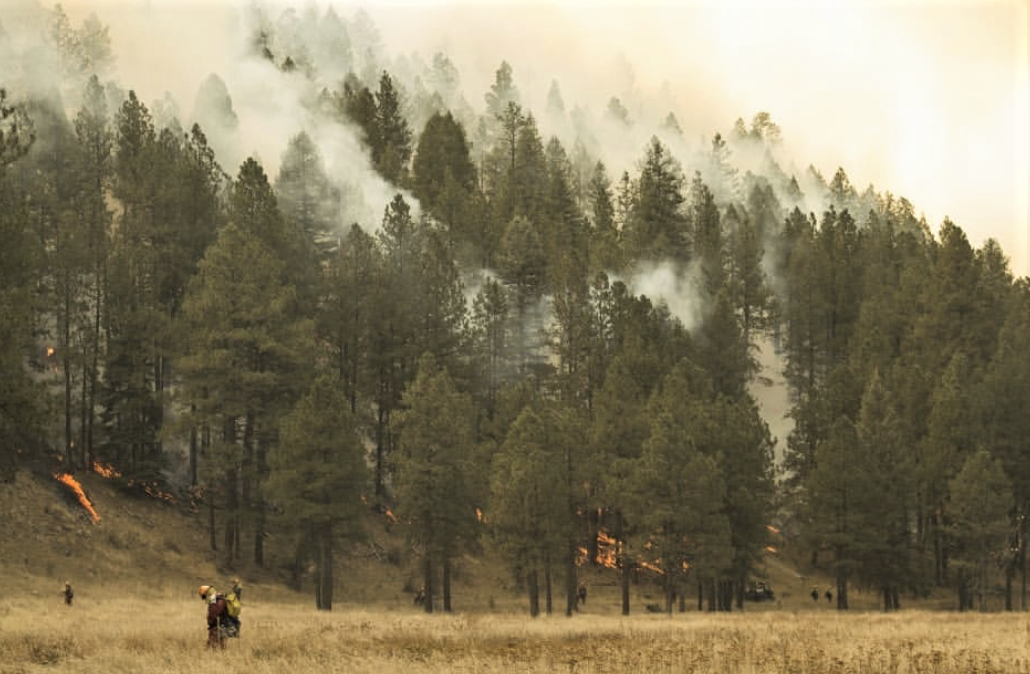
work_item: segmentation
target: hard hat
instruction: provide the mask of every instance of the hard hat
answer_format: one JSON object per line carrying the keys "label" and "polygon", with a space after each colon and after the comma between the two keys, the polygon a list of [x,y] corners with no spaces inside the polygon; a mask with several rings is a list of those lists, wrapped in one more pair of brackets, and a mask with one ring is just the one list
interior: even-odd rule
{"label": "hard hat", "polygon": [[198,589],[198,595],[202,598],[206,597],[209,592],[211,587],[207,585],[201,585]]}

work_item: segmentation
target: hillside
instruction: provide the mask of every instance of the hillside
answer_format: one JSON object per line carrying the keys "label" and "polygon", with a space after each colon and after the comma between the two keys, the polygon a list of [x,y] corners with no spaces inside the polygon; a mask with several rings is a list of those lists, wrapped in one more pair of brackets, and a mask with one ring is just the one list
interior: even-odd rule
{"label": "hillside", "polygon": [[[77,475],[101,520],[96,524],[59,482],[23,469],[12,481],[0,482],[0,508],[7,516],[0,520],[0,596],[45,598],[57,605],[64,580],[72,581],[78,602],[88,602],[105,591],[143,591],[166,600],[191,597],[193,588],[202,583],[225,583],[234,575],[242,578],[250,599],[293,603],[313,608],[310,576],[305,577],[301,594],[288,589],[287,560],[272,557],[264,569],[242,562],[229,569],[209,547],[205,518],[186,503],[130,494],[124,487],[95,473]],[[404,524],[389,525],[385,517],[370,514],[366,520],[367,540],[343,544],[337,563],[336,610],[365,607],[416,613],[410,597],[418,583],[413,554],[405,554]],[[525,600],[500,562],[488,552],[476,557],[464,556],[456,567],[455,608],[460,612],[525,612]],[[822,595],[814,604],[808,595],[812,587],[826,588],[833,584],[826,572],[797,563],[788,545],[766,555],[758,575],[776,589],[777,602],[746,603],[746,611],[832,611]],[[584,614],[618,615],[619,607],[617,576],[609,569],[580,569],[581,578],[590,591]],[[661,603],[662,593],[654,579],[644,577],[632,587],[632,612],[645,613],[645,604]],[[905,608],[952,608],[951,596],[940,592],[929,601],[902,600]],[[878,596],[857,591],[851,600],[857,610],[878,610]],[[555,612],[560,612],[560,587],[555,587]]]}

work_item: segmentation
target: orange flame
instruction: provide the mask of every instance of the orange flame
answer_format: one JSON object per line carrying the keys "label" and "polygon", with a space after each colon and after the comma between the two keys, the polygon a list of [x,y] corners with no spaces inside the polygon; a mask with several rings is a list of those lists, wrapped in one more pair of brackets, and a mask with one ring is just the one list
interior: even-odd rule
{"label": "orange flame", "polygon": [[772,554],[777,554],[778,552],[776,548],[772,546],[768,546],[764,549],[768,552]]}
{"label": "orange flame", "polygon": [[475,510],[475,515],[477,522],[482,523],[487,523],[483,513],[481,509],[477,507]]}
{"label": "orange flame", "polygon": [[640,567],[644,569],[652,571],[660,575],[664,575],[665,571],[658,566],[642,560],[637,562]]}
{"label": "orange flame", "polygon": [[71,474],[67,473],[58,474],[55,472],[54,477],[73,491],[82,507],[89,513],[95,525],[100,521],[100,517],[87,497],[80,484]]}
{"label": "orange flame", "polygon": [[780,534],[781,532],[779,529],[772,525],[766,525],[767,530],[775,534]]}
{"label": "orange flame", "polygon": [[394,513],[387,507],[384,514],[389,519],[391,523],[396,524],[398,521],[398,519]]}
{"label": "orange flame", "polygon": [[52,357],[55,353],[55,348],[51,346],[47,346],[46,351],[47,358],[48,357]]}
{"label": "orange flame", "polygon": [[599,565],[608,568],[618,568],[618,561],[616,552],[617,546],[617,540],[606,532],[602,530],[597,533],[597,553],[594,561]]}
{"label": "orange flame", "polygon": [[121,473],[114,469],[111,464],[102,464],[98,462],[94,462],[92,468],[94,472],[106,478],[114,478],[121,477]]}

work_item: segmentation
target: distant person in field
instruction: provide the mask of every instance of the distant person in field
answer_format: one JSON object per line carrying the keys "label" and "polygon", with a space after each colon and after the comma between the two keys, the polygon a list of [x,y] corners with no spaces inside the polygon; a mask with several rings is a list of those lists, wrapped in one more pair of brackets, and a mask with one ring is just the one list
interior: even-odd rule
{"label": "distant person in field", "polygon": [[817,602],[819,598],[819,593],[817,589],[818,588],[812,588],[810,595],[813,601],[813,602]]}
{"label": "distant person in field", "polygon": [[63,594],[64,596],[64,601],[67,606],[71,606],[73,601],[74,596],[74,592],[70,583],[70,581],[66,581]]}
{"label": "distant person in field", "polygon": [[198,588],[198,594],[207,606],[207,615],[208,635],[207,648],[225,650],[225,636],[220,628],[227,617],[227,608],[224,596],[219,594],[212,586],[203,585]]}
{"label": "distant person in field", "polygon": [[425,592],[425,588],[426,587],[422,586],[415,595],[413,604],[418,605],[424,605],[426,599]]}
{"label": "distant person in field", "polygon": [[231,591],[235,594],[238,599],[242,600],[242,586],[238,577],[234,577],[232,580],[232,587]]}
{"label": "distant person in field", "polygon": [[828,603],[832,603],[833,597],[833,593],[831,589],[827,588],[825,595],[826,598]]}
{"label": "distant person in field", "polygon": [[584,605],[586,604],[587,596],[587,589],[585,584],[580,583],[577,588],[577,605],[581,604]]}

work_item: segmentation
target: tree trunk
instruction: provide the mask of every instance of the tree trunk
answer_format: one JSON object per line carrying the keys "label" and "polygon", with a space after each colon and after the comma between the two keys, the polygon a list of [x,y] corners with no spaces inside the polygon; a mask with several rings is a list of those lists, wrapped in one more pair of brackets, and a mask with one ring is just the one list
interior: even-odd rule
{"label": "tree trunk", "polygon": [[625,616],[630,615],[630,598],[629,591],[631,567],[626,555],[625,544],[623,538],[623,517],[620,510],[615,512],[617,532],[616,537],[616,558],[618,567],[620,571],[621,599],[621,614]]}
{"label": "tree trunk", "polygon": [[1013,587],[1015,572],[1015,560],[1012,560],[1006,563],[1005,572],[1005,611],[1009,612],[1013,611]]}
{"label": "tree trunk", "polygon": [[[294,557],[291,568],[290,588],[298,592],[302,591],[302,581],[305,563],[307,558],[307,544],[308,534],[304,533],[299,536],[295,550]],[[316,595],[316,606],[320,603]]]}
{"label": "tree trunk", "polygon": [[1020,530],[1020,539],[1018,556],[1021,580],[1020,601],[1020,609],[1025,612],[1028,608],[1027,601],[1028,597],[1027,590],[1027,566],[1025,522],[1021,519]]}
{"label": "tree trunk", "polygon": [[674,605],[673,596],[672,575],[670,570],[667,568],[664,577],[665,612],[671,616],[673,609],[673,603]]}
{"label": "tree trunk", "polygon": [[451,592],[451,561],[449,556],[445,556],[442,563],[443,569],[442,581],[443,585],[442,589],[443,593],[443,611],[447,613],[452,613]]}
{"label": "tree trunk", "polygon": [[74,442],[72,436],[72,383],[71,360],[70,325],[71,317],[71,295],[70,280],[66,278],[62,281],[63,289],[63,318],[59,343],[64,381],[64,423],[65,463],[67,470],[75,469]]}
{"label": "tree trunk", "polygon": [[84,358],[82,363],[80,393],[79,412],[79,427],[78,431],[79,443],[79,462],[82,467],[88,471],[92,469],[92,465],[88,460],[88,455],[86,438],[87,426],[87,409],[88,361]]}
{"label": "tree trunk", "polygon": [[209,490],[207,496],[209,503],[209,518],[210,546],[212,551],[217,551],[218,547],[217,544],[216,523],[215,510],[214,493]]}
{"label": "tree trunk", "polygon": [[[199,453],[198,440],[198,431],[195,425],[190,429],[189,462],[190,486],[196,488],[198,481],[198,457]],[[195,412],[195,406],[191,405],[191,412]]]}
{"label": "tree trunk", "polygon": [[631,570],[628,566],[624,564],[621,569],[620,577],[621,591],[621,614],[625,616],[630,615],[630,578]]}
{"label": "tree trunk", "polygon": [[578,605],[577,590],[578,586],[575,560],[576,556],[576,548],[575,541],[570,540],[567,545],[565,565],[566,569],[566,609],[565,613],[567,617],[571,617],[574,612],[578,611]]}
{"label": "tree trunk", "polygon": [[600,520],[599,510],[591,507],[588,511],[588,516],[587,521],[588,525],[587,560],[590,566],[597,566],[598,548],[598,540],[599,518]]}
{"label": "tree trunk", "polygon": [[374,475],[375,482],[374,487],[375,496],[380,500],[385,494],[385,471],[386,453],[387,413],[384,400],[385,395],[383,379],[386,375],[380,370],[380,392],[377,404],[377,420],[375,433],[376,441]]}
{"label": "tree trunk", "polygon": [[535,569],[527,573],[527,590],[529,601],[530,615],[534,618],[538,616],[540,612],[539,599],[538,574]]}
{"label": "tree trunk", "polygon": [[99,369],[99,359],[100,337],[102,328],[101,321],[102,289],[103,285],[102,280],[104,266],[102,262],[98,267],[95,285],[94,324],[92,334],[92,355],[89,382],[89,393],[87,405],[87,425],[86,440],[89,466],[95,461],[94,438],[94,430],[96,398],[96,392]]}
{"label": "tree trunk", "polygon": [[425,594],[424,609],[427,614],[431,614],[433,610],[434,583],[432,557],[427,545],[423,558],[423,584],[425,588]]}
{"label": "tree trunk", "polygon": [[332,524],[326,524],[320,533],[321,543],[320,583],[321,601],[321,610],[332,611],[334,587],[334,550]]}
{"label": "tree trunk", "polygon": [[699,579],[697,585],[697,611],[702,613],[703,609],[703,599],[704,595],[703,588],[703,582]]}
{"label": "tree trunk", "polygon": [[987,571],[988,567],[988,563],[985,561],[981,563],[979,583],[979,610],[982,614],[987,612],[987,587],[988,575]]}
{"label": "tree trunk", "polygon": [[227,507],[227,515],[225,519],[225,541],[226,564],[231,566],[238,554],[237,549],[239,538],[238,526],[239,522],[239,503],[237,470],[231,468],[226,475]]}
{"label": "tree trunk", "polygon": [[257,437],[257,444],[255,448],[254,481],[252,488],[253,507],[255,512],[254,531],[254,563],[260,567],[264,565],[264,542],[266,530],[266,504],[264,498],[263,490],[261,486],[268,474],[267,457],[267,446],[263,439]]}
{"label": "tree trunk", "polygon": [[549,561],[545,566],[544,574],[545,586],[545,611],[548,616],[552,614],[553,607],[552,580],[552,573]]}
{"label": "tree trunk", "polygon": [[846,610],[849,608],[848,603],[848,581],[846,576],[842,573],[837,573],[837,610]]}
{"label": "tree trunk", "polygon": [[262,567],[264,563],[264,544],[266,520],[265,504],[263,499],[259,496],[255,505],[254,536],[254,562],[258,567]]}

